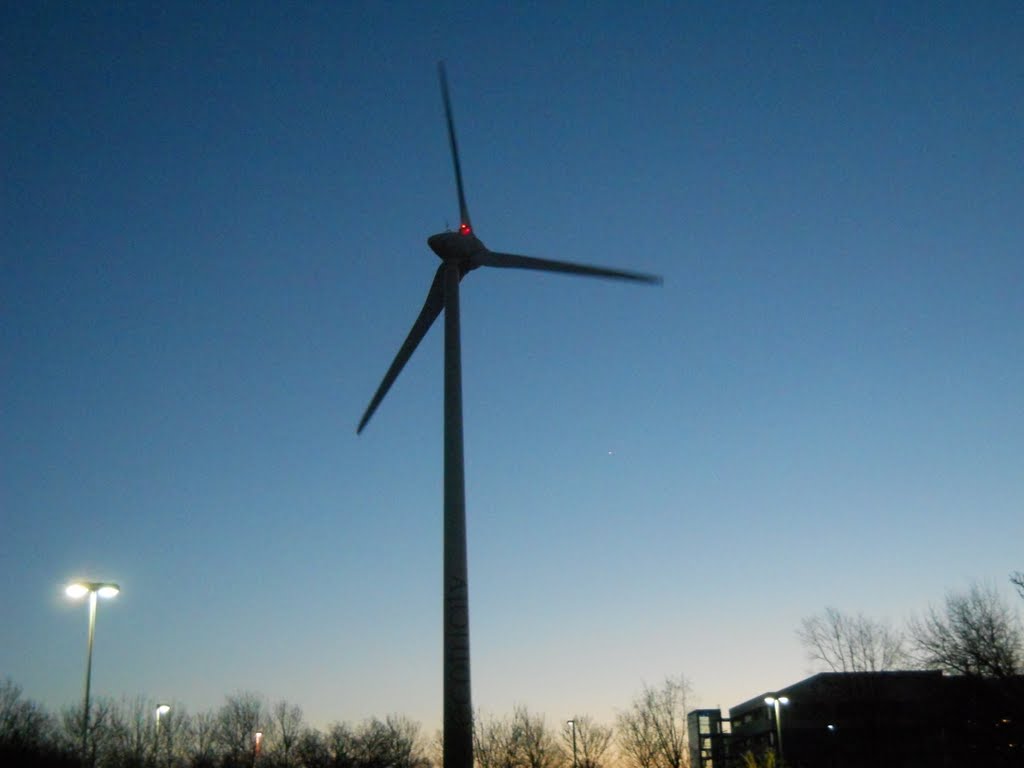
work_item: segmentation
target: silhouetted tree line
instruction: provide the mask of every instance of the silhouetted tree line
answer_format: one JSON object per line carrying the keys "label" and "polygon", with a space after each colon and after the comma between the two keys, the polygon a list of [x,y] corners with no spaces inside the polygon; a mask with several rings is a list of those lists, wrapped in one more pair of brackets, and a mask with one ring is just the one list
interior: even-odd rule
{"label": "silhouetted tree line", "polygon": [[77,753],[64,736],[57,720],[36,703],[22,697],[20,688],[8,679],[0,682],[0,765],[8,766],[29,765],[61,767],[79,765]]}
{"label": "silhouetted tree line", "polygon": [[143,698],[120,701],[98,698],[91,702],[86,754],[82,756],[82,706],[68,708],[55,716],[22,695],[21,688],[9,680],[0,681],[0,766],[74,767],[119,768],[430,768],[419,724],[400,716],[389,716],[383,720],[372,718],[357,725],[338,723],[323,732],[305,724],[301,708],[282,701],[269,707],[260,696],[245,691],[227,697],[224,705],[214,712],[188,714],[182,705],[174,705],[157,720],[157,703]]}
{"label": "silhouetted tree line", "polygon": [[[80,705],[52,715],[23,695],[18,685],[7,679],[0,684],[0,766],[123,768],[428,768],[441,765],[442,733],[429,740],[422,736],[419,724],[399,715],[370,719],[358,724],[336,723],[322,731],[305,724],[301,708],[283,701],[270,706],[257,694],[243,691],[229,696],[218,710],[191,715],[177,703],[156,719],[157,702],[140,697],[119,702],[99,697],[91,702],[89,730],[82,755],[82,710]],[[620,763],[627,768],[685,768],[688,682],[681,677],[667,679],[661,687],[645,686],[628,709],[619,714],[614,730],[586,715],[577,715],[555,728],[522,705],[515,708],[511,718],[477,714],[474,739],[478,768],[572,768],[609,768]]]}
{"label": "silhouetted tree line", "polygon": [[[305,724],[301,708],[283,701],[270,705],[253,692],[231,694],[218,710],[191,715],[178,703],[156,720],[156,702],[141,697],[131,700],[93,699],[83,753],[81,704],[54,715],[26,697],[12,680],[0,681],[0,766],[119,768],[429,768],[440,765],[442,733],[426,740],[418,723],[397,715],[366,720],[359,724],[337,723],[322,731]],[[963,592],[950,592],[941,607],[931,607],[900,629],[880,620],[830,609],[803,620],[798,634],[810,658],[832,671],[845,672],[920,668],[984,678],[1002,678],[1024,675],[1024,636],[1019,615],[994,589],[976,585]],[[570,768],[688,768],[686,720],[691,688],[684,677],[669,678],[658,686],[645,686],[609,727],[581,713],[551,728],[542,717],[519,705],[508,718],[477,714],[473,735],[477,768]],[[1010,579],[1024,599],[1024,572],[1015,572]]]}
{"label": "silhouetted tree line", "polygon": [[[904,669],[927,669],[974,677],[1003,679],[1024,675],[1024,632],[1018,611],[1007,603],[993,587],[975,584],[962,592],[948,592],[941,607],[929,606],[922,615],[909,617],[904,628],[897,628],[888,622],[858,614],[848,614],[829,606],[822,612],[803,619],[796,632],[810,660],[833,672],[865,672]],[[1015,572],[1009,578],[1024,599],[1024,572]]]}

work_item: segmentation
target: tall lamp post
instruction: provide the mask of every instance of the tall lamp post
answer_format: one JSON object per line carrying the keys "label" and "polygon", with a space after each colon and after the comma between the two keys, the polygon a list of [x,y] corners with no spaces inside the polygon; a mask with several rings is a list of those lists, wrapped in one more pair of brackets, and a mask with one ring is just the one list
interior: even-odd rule
{"label": "tall lamp post", "polygon": [[567,725],[571,726],[572,732],[573,760],[573,768],[577,768],[577,757],[576,734],[576,724],[574,719],[567,721]]}
{"label": "tall lamp post", "polygon": [[171,709],[169,705],[165,704],[161,704],[156,707],[155,714],[156,725],[155,728],[155,753],[156,763],[159,764],[160,731],[160,722],[161,716],[167,714]]}
{"label": "tall lamp post", "polygon": [[785,696],[778,697],[772,696],[767,696],[764,700],[767,705],[774,707],[774,718],[776,733],[776,740],[779,762],[781,765],[783,762],[783,753],[780,705],[789,705],[789,698]]}
{"label": "tall lamp post", "polygon": [[117,584],[106,582],[75,582],[65,587],[65,594],[70,598],[79,599],[88,595],[89,601],[89,615],[87,649],[87,659],[84,692],[82,727],[82,762],[88,764],[87,756],[90,706],[91,670],[98,597],[111,598],[119,594],[120,588]]}

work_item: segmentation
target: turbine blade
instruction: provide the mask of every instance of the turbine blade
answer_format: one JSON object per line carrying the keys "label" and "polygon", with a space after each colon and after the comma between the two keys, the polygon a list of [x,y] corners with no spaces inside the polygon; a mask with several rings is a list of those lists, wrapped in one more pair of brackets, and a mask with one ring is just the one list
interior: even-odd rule
{"label": "turbine blade", "polygon": [[487,250],[474,255],[474,261],[483,266],[525,269],[567,273],[572,274],[634,281],[652,284],[662,284],[662,278],[656,275],[581,264],[492,251]]}
{"label": "turbine blade", "polygon": [[471,231],[472,227],[464,193],[458,149],[452,114],[446,71],[443,60],[438,65],[442,93],[444,104],[451,150],[456,180],[460,211],[460,229],[467,228]]}
{"label": "turbine blade", "polygon": [[444,304],[443,271],[443,263],[436,272],[423,307],[362,417],[357,428],[357,434],[361,433],[407,362],[443,308]]}

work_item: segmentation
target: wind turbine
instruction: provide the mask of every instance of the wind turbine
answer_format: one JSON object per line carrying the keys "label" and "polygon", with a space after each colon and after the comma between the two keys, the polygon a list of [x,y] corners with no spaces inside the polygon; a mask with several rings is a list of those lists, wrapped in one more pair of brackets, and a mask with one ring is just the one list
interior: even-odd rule
{"label": "wind turbine", "polygon": [[459,229],[429,236],[427,243],[441,260],[421,311],[359,422],[357,434],[362,432],[405,365],[441,311],[445,311],[444,374],[444,555],[443,572],[444,594],[444,661],[443,768],[473,768],[469,638],[468,589],[466,544],[459,296],[459,284],[466,274],[479,267],[513,268],[566,273],[658,284],[662,279],[653,275],[493,251],[487,248],[474,233],[465,197],[445,67],[440,62],[439,73],[460,209]]}

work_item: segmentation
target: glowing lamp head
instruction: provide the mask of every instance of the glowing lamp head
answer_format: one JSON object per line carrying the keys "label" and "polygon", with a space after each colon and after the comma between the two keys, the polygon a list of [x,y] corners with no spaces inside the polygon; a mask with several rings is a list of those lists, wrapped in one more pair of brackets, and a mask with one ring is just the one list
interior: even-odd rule
{"label": "glowing lamp head", "polygon": [[111,598],[115,596],[119,593],[120,589],[117,584],[106,582],[75,582],[65,587],[65,594],[69,597],[76,599],[81,598],[89,594],[95,593],[100,597],[107,598]]}
{"label": "glowing lamp head", "polygon": [[170,711],[170,706],[166,704],[161,704],[156,708],[156,712],[158,716],[163,715]]}
{"label": "glowing lamp head", "polygon": [[78,599],[84,597],[89,591],[88,587],[80,583],[72,583],[66,587],[65,594],[72,599]]}
{"label": "glowing lamp head", "polygon": [[472,235],[472,228],[468,223],[464,222],[460,224],[459,233],[464,236]]}

